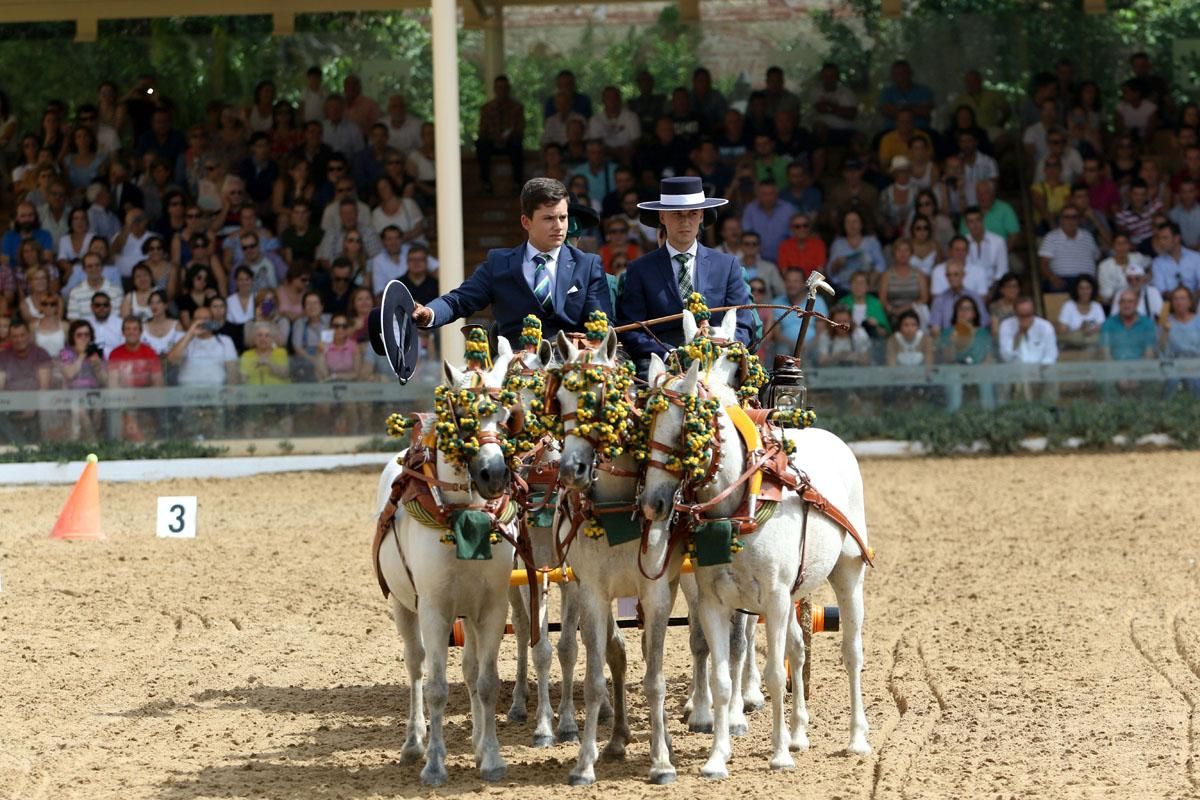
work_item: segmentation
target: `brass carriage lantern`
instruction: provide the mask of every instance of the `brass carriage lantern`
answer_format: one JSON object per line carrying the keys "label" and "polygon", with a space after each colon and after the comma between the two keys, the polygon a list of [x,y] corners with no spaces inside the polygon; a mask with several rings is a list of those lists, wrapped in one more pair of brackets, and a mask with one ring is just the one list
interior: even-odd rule
{"label": "brass carriage lantern", "polygon": [[[775,357],[770,380],[765,388],[763,400],[766,407],[787,410],[806,409],[807,389],[802,368],[802,352],[812,317],[806,315],[801,322],[801,327],[792,355],[781,354]],[[830,295],[834,295],[834,290],[826,281],[822,273],[815,271],[810,275],[807,284],[807,301],[805,307],[805,312],[812,312],[819,291],[823,290]]]}

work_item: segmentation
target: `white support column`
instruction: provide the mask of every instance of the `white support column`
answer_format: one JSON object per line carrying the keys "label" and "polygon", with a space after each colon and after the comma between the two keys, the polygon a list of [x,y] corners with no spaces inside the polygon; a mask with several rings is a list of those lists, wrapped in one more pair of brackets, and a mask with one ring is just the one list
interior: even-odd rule
{"label": "white support column", "polygon": [[494,98],[493,85],[496,78],[504,73],[505,69],[503,10],[503,6],[499,2],[494,6],[493,15],[484,22],[484,77],[488,99]]}
{"label": "white support column", "polygon": [[[437,199],[437,222],[439,271],[438,282],[441,290],[446,291],[458,287],[464,279],[463,217],[460,143],[457,32],[457,0],[431,0],[434,95],[435,153]],[[457,322],[438,329],[441,356],[459,365],[463,361],[464,341]]]}

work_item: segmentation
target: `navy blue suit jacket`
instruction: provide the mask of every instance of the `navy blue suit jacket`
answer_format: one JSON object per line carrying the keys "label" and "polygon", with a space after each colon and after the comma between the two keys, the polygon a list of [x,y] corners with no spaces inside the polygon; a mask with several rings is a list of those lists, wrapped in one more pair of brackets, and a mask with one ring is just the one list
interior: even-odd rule
{"label": "navy blue suit jacket", "polygon": [[525,315],[534,314],[542,320],[543,338],[553,338],[560,330],[583,333],[588,314],[597,309],[604,311],[611,321],[613,316],[607,280],[599,257],[565,244],[561,247],[555,275],[552,313],[542,309],[521,270],[527,246],[524,242],[516,248],[490,250],[487,258],[462,285],[427,304],[434,314],[434,325],[439,326],[473,315],[490,305],[500,333],[516,347]]}
{"label": "navy blue suit jacket", "polygon": [[[633,261],[627,268],[624,287],[618,300],[617,319],[621,325],[681,313],[683,307],[667,248],[663,246]],[[734,257],[706,247],[700,243],[697,253],[694,288],[704,296],[709,308],[750,303],[743,268]],[[622,343],[633,360],[647,359],[654,352],[664,357],[668,350],[642,329],[622,334]],[[672,348],[683,343],[682,321],[659,324],[652,328],[656,336]],[[738,311],[737,339],[749,345],[755,328],[752,310]],[[710,324],[718,325],[723,316],[723,312],[714,314]]]}

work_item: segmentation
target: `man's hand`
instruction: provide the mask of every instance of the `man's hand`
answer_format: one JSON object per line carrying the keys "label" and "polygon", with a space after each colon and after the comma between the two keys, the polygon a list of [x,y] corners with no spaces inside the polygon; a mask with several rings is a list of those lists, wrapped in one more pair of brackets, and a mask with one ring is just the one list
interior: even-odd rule
{"label": "man's hand", "polygon": [[415,304],[412,316],[414,322],[420,327],[427,327],[432,324],[434,317],[432,310],[427,307],[420,304]]}

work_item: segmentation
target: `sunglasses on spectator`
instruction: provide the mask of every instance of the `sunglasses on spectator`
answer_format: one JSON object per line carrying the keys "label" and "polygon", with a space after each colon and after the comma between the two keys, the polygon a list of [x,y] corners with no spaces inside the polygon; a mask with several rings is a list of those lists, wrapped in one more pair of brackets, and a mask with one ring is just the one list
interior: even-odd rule
{"label": "sunglasses on spectator", "polygon": [[766,289],[763,287],[752,287],[752,291],[757,294],[762,294],[766,292]]}
{"label": "sunglasses on spectator", "polygon": [[256,242],[242,242],[241,245],[244,250],[257,250],[259,246]]}
{"label": "sunglasses on spectator", "polygon": [[793,223],[790,227],[794,230],[801,229],[810,229],[810,223]]}
{"label": "sunglasses on spectator", "polygon": [[346,329],[350,327],[348,323],[342,322],[337,323],[333,323],[331,327],[335,329]]}

